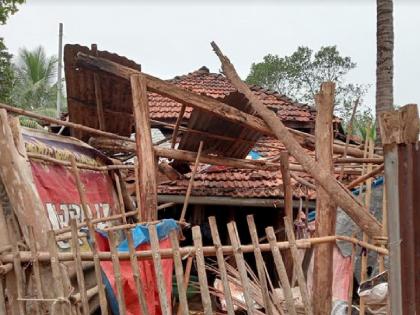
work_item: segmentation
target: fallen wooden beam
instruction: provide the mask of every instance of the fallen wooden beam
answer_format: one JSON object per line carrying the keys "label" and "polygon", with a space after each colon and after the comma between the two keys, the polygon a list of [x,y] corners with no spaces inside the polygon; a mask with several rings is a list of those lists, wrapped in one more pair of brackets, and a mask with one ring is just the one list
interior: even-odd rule
{"label": "fallen wooden beam", "polygon": [[372,237],[382,234],[382,226],[354,197],[351,192],[346,189],[321,165],[308,155],[284,125],[278,118],[273,111],[269,109],[256,97],[245,83],[241,80],[233,66],[227,57],[225,57],[213,41],[212,45],[222,64],[223,71],[226,76],[237,89],[238,91],[246,96],[259,115],[272,129],[277,138],[283,143],[289,152],[304,168],[327,192],[333,199],[353,220],[363,230]]}
{"label": "fallen wooden beam", "polygon": [[369,178],[373,177],[381,173],[384,169],[384,164],[381,164],[381,165],[374,169],[370,172],[364,175],[363,175],[356,179],[351,182],[347,185],[347,189],[351,189],[357,186],[365,181]]}

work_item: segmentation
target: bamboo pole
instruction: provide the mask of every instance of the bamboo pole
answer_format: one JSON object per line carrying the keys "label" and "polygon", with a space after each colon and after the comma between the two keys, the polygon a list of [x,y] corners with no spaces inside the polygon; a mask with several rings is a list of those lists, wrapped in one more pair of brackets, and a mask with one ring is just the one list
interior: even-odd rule
{"label": "bamboo pole", "polygon": [[169,304],[167,298],[167,294],[166,287],[163,274],[163,270],[162,266],[161,257],[159,253],[159,240],[155,224],[149,224],[148,229],[150,238],[150,242],[153,254],[153,260],[154,268],[157,280],[158,291],[161,311],[163,315],[167,315],[171,314],[169,307]]}
{"label": "bamboo pole", "polygon": [[283,291],[286,303],[286,309],[290,315],[297,315],[296,311],[295,306],[293,295],[290,285],[289,280],[285,266],[280,252],[276,245],[276,241],[277,242],[274,230],[272,227],[267,227],[265,231],[266,231],[267,240],[269,241],[270,247],[273,257],[275,264],[276,270],[279,277],[280,281]]}
{"label": "bamboo pole", "polygon": [[202,239],[199,225],[192,228],[193,242],[196,249],[195,255],[197,265],[197,271],[199,279],[201,298],[203,306],[203,310],[205,315],[212,315],[213,313],[212,309],[208,283],[206,273],[204,256],[202,250]]}
{"label": "bamboo pole", "polygon": [[381,234],[381,224],[370,214],[366,210],[354,197],[351,193],[347,190],[317,162],[312,158],[306,154],[304,150],[274,113],[264,105],[241,79],[227,57],[223,55],[220,50],[214,42],[211,43],[222,64],[223,72],[230,81],[241,93],[245,95],[253,107],[273,131],[277,138],[282,141],[288,151],[304,168],[326,191],[337,205],[341,207],[353,220],[359,226],[371,236],[373,237]]}
{"label": "bamboo pole", "polygon": [[80,175],[75,159],[73,155],[71,155],[70,158],[72,166],[72,171],[76,184],[86,223],[89,231],[91,247],[93,258],[94,263],[95,275],[98,287],[99,293],[99,299],[101,311],[103,314],[107,314],[108,311],[106,294],[102,276],[102,272],[98,255],[99,251],[96,242],[96,232],[92,222],[92,214],[88,206],[88,203],[83,184],[81,180]]}
{"label": "bamboo pole", "polygon": [[[329,236],[325,237],[320,237],[296,240],[296,245],[298,249],[306,249],[321,243],[330,242],[335,242],[339,240],[353,243],[361,247],[367,248],[384,255],[389,255],[389,251],[387,249],[367,243],[351,237],[343,236]],[[150,260],[153,255],[151,250],[147,250],[136,253],[139,260]],[[195,250],[194,246],[186,246],[179,249],[182,256],[191,255],[195,255]],[[0,260],[3,264],[12,263],[13,261],[13,254],[9,253],[0,254]],[[215,256],[216,250],[214,246],[204,246],[202,248],[204,256]],[[160,249],[158,252],[162,258],[173,258],[173,250],[169,248],[167,249]],[[40,262],[49,262],[51,256],[49,252],[41,251],[37,254]],[[73,253],[60,252],[58,255],[60,261],[73,261]],[[22,262],[30,262],[32,258],[31,253],[26,251],[20,251],[19,254]],[[109,261],[112,259],[110,252],[100,252],[98,253],[100,261]],[[80,254],[82,261],[93,261],[93,255],[89,252],[81,252]],[[253,245],[241,245],[240,248],[242,253],[253,253],[254,249]],[[223,245],[222,250],[224,255],[233,255],[233,247],[230,245]],[[290,248],[290,243],[286,241],[281,242],[277,242],[276,246],[281,250]],[[129,253],[121,252],[117,255],[120,260],[129,260],[130,258]],[[260,244],[261,249],[263,252],[270,251],[270,244]]]}
{"label": "bamboo pole", "polygon": [[[52,275],[56,296],[60,301],[64,301],[64,290],[63,281],[61,273],[59,260],[57,246],[54,233],[51,229],[48,233],[48,249],[51,256],[50,259],[51,269]],[[71,314],[70,309],[66,309],[66,308],[62,302],[59,306],[61,315]]]}
{"label": "bamboo pole", "polygon": [[314,314],[313,313],[312,307],[303,272],[302,267],[300,263],[299,257],[298,250],[296,246],[296,242],[293,230],[293,226],[287,217],[284,217],[284,221],[287,238],[290,243],[290,248],[294,264],[294,269],[296,273],[298,284],[300,289],[301,295],[305,310],[306,314],[310,315]]}
{"label": "bamboo pole", "polygon": [[174,251],[174,262],[176,279],[179,299],[179,306],[178,306],[180,310],[179,314],[188,315],[189,313],[188,306],[187,293],[186,286],[184,282],[184,274],[181,256],[179,250],[178,233],[174,230],[170,232],[170,236],[172,247]]}
{"label": "bamboo pole", "polygon": [[211,232],[213,243],[215,247],[216,252],[215,253],[217,258],[218,268],[220,272],[220,275],[223,286],[223,290],[224,296],[226,303],[226,307],[228,315],[235,315],[233,302],[230,288],[228,278],[225,262],[223,254],[222,246],[217,226],[216,219],[213,215],[209,219],[209,224]]}
{"label": "bamboo pole", "polygon": [[[352,311],[353,291],[353,277],[350,280],[348,291],[348,298],[347,311],[347,315],[352,315]],[[351,276],[353,276],[354,271],[355,261],[356,249],[356,245],[354,244],[352,244],[351,263],[351,272],[352,270]]]}
{"label": "bamboo pole", "polygon": [[135,249],[131,230],[124,229],[124,231],[127,241],[129,250],[131,266],[132,267],[134,282],[135,283],[137,296],[142,314],[143,315],[149,315],[149,311],[147,305],[147,301],[144,292],[145,292],[144,287],[141,281],[140,272],[137,257],[137,253]]}
{"label": "bamboo pole", "polygon": [[258,277],[261,286],[261,290],[262,294],[264,307],[266,314],[270,315],[274,314],[273,310],[273,306],[270,299],[267,281],[264,268],[265,264],[258,239],[257,228],[255,224],[253,215],[248,215],[247,218],[248,226],[253,246],[254,246],[254,254],[256,262]]}
{"label": "bamboo pole", "polygon": [[117,241],[115,233],[112,231],[108,231],[108,239],[110,248],[112,263],[114,274],[115,284],[117,291],[118,309],[120,314],[126,314],[126,305],[121,275],[121,270],[118,253],[117,248]]}
{"label": "bamboo pole", "polygon": [[253,315],[255,311],[254,303],[251,297],[250,290],[250,285],[248,277],[242,250],[241,249],[241,245],[235,222],[233,221],[227,224],[229,237],[231,242],[236,263],[239,272],[243,293],[244,298],[247,309],[246,310],[248,315]]}
{"label": "bamboo pole", "polygon": [[173,149],[175,146],[177,138],[179,128],[185,112],[186,106],[184,103],[181,107],[180,113],[179,114],[174,128],[173,131],[171,142],[171,148]]}
{"label": "bamboo pole", "polygon": [[[32,266],[33,272],[36,291],[36,295],[37,299],[41,300],[44,298],[42,290],[42,286],[40,269],[39,265],[38,256],[38,251],[35,239],[35,236],[34,231],[32,226],[28,226],[28,231],[30,243],[29,244],[32,256]],[[41,314],[41,310],[40,303],[42,302],[37,303],[36,301],[35,305],[35,309],[37,314],[39,315]]]}
{"label": "bamboo pole", "polygon": [[281,152],[280,155],[280,168],[282,176],[283,187],[284,199],[284,211],[286,216],[293,220],[293,195],[290,177],[289,164],[289,154],[286,152]]}
{"label": "bamboo pole", "polygon": [[72,244],[72,254],[76,271],[78,287],[81,297],[83,315],[90,315],[88,301],[86,292],[85,281],[82,267],[82,263],[80,250],[78,237],[77,236],[77,224],[75,219],[71,219],[70,224],[71,222]]}
{"label": "bamboo pole", "polygon": [[188,204],[190,196],[191,196],[192,188],[194,184],[194,180],[198,167],[199,164],[203,146],[203,142],[201,140],[199,146],[198,150],[197,155],[193,169],[187,189],[187,190],[181,214],[179,221],[182,222],[185,220],[185,217]]}
{"label": "bamboo pole", "polygon": [[118,175],[115,172],[114,175],[114,180],[116,185],[118,198],[119,203],[120,213],[122,216],[122,222],[123,224],[127,224],[127,220],[126,215],[124,203],[122,192],[120,179]]}

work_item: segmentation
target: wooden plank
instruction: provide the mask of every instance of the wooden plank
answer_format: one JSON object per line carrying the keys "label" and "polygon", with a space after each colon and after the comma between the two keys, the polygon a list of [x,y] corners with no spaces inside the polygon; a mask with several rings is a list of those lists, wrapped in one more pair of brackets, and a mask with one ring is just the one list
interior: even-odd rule
{"label": "wooden plank", "polygon": [[83,315],[90,315],[89,309],[88,300],[86,292],[85,282],[84,277],[80,252],[79,240],[77,235],[78,231],[77,224],[75,218],[70,220],[71,225],[72,243],[72,252],[74,259],[74,265],[76,272],[78,287],[81,296]]}
{"label": "wooden plank", "polygon": [[194,165],[191,175],[184,201],[184,202],[179,221],[182,222],[185,220],[186,211],[188,206],[189,199],[191,195],[192,189],[194,184],[194,180],[200,161],[200,159],[203,147],[203,141],[200,141],[196,159]]}
{"label": "wooden plank", "polygon": [[194,226],[192,229],[193,242],[195,247],[195,254],[197,266],[197,271],[199,279],[201,297],[204,313],[206,315],[211,315],[213,314],[208,284],[206,273],[204,256],[202,249],[202,240],[200,228],[199,226]]}
{"label": "wooden plank", "polygon": [[[13,269],[16,281],[15,286],[16,284],[16,289],[17,295],[16,300],[17,300],[19,315],[26,314],[26,304],[24,300],[25,290],[25,281],[24,276],[25,274],[22,268],[22,263],[17,241],[17,232],[14,228],[14,225],[11,218],[8,218],[7,222],[8,224],[8,232],[10,241],[12,246],[13,264]],[[31,258],[32,260],[32,253]]]}
{"label": "wooden plank", "polygon": [[230,288],[228,278],[225,262],[223,254],[222,245],[220,238],[219,233],[217,226],[216,219],[213,215],[209,219],[209,224],[211,232],[213,243],[215,247],[218,266],[223,287],[223,292],[226,303],[226,307],[228,315],[233,315],[235,314],[233,302]]}
{"label": "wooden plank", "polygon": [[156,225],[154,224],[149,224],[148,228],[150,239],[151,248],[152,248],[154,268],[157,280],[158,290],[161,310],[163,315],[168,315],[171,313],[169,307],[166,288],[163,273],[163,269],[162,264],[161,257],[158,251],[159,249],[159,240],[157,232]]}
{"label": "wooden plank", "polygon": [[114,174],[114,180],[116,185],[118,198],[119,204],[120,212],[122,216],[122,222],[123,224],[127,224],[127,220],[126,215],[124,203],[121,186],[121,183],[120,178],[116,172]]}
{"label": "wooden plank", "polygon": [[108,237],[112,258],[112,262],[114,274],[115,284],[117,291],[118,307],[120,314],[126,314],[126,304],[125,300],[123,287],[122,283],[121,270],[118,254],[117,247],[117,241],[116,236],[114,231],[108,231]]}
{"label": "wooden plank", "polygon": [[381,165],[372,170],[372,171],[365,174],[354,180],[347,185],[347,189],[351,189],[359,185],[364,182],[368,179],[373,177],[381,173],[384,169],[384,164],[381,164]]}
{"label": "wooden plank", "polygon": [[255,224],[253,215],[248,215],[247,218],[248,226],[253,246],[254,246],[254,253],[258,275],[258,277],[261,287],[262,295],[263,299],[264,307],[266,314],[271,315],[273,314],[273,305],[270,298],[269,293],[267,281],[264,268],[265,264],[262,254],[258,238],[257,229]]}
{"label": "wooden plank", "polygon": [[[32,268],[35,285],[36,293],[36,298],[41,300],[45,297],[43,297],[42,287],[41,276],[38,257],[38,251],[37,246],[35,241],[35,237],[34,230],[32,226],[28,226],[28,231],[30,239],[30,243],[29,246],[31,251],[32,257]],[[37,314],[41,314],[41,309],[40,305],[41,301],[37,302],[35,302],[35,310]]]}
{"label": "wooden plank", "polygon": [[286,151],[282,151],[280,154],[280,168],[282,176],[283,187],[284,197],[284,207],[285,215],[291,219],[289,220],[293,220],[293,195],[290,176],[289,167],[289,155]]}
{"label": "wooden plank", "polygon": [[178,232],[174,230],[170,232],[170,236],[172,247],[174,251],[174,255],[173,257],[175,269],[175,273],[177,282],[177,287],[178,291],[179,301],[180,314],[189,315],[188,305],[187,294],[186,286],[184,282],[184,274],[181,256],[179,251]]}
{"label": "wooden plank", "polygon": [[155,158],[151,133],[149,117],[150,117],[146,86],[144,79],[139,75],[132,75],[130,79],[133,103],[133,109],[135,121],[136,145],[136,152],[139,170],[138,171],[139,176],[140,202],[138,206],[141,212],[144,212],[143,219],[150,221],[157,220],[157,186],[156,177],[157,179]]}
{"label": "wooden plank", "polygon": [[[50,259],[51,269],[54,287],[55,294],[57,299],[64,300],[64,292],[63,281],[61,273],[59,260],[58,255],[57,244],[55,238],[55,233],[51,229],[48,233],[48,250],[51,256]],[[62,315],[65,315],[71,313],[67,306],[62,303],[61,302],[58,307]]]}
{"label": "wooden plank", "polygon": [[[320,91],[315,96],[315,100],[317,111],[315,129],[316,147],[315,145],[316,160],[331,176],[333,173],[333,150],[332,146],[333,140],[333,113],[334,107],[335,85],[333,82],[321,83]],[[335,244],[331,243],[326,243],[315,246],[314,253],[313,282],[312,297],[313,313],[317,315],[330,314],[332,307],[333,264],[333,252]],[[316,216],[315,229],[315,235],[319,237],[335,235],[335,230],[337,211],[335,204],[330,196],[319,183],[317,186]]]}
{"label": "wooden plank", "polygon": [[[104,112],[101,86],[100,77],[98,73],[93,73],[94,82],[95,98],[96,102],[96,106],[98,118],[99,129],[102,130],[106,130],[105,120],[104,116]],[[93,55],[97,56],[97,45],[92,43],[91,48]]]}
{"label": "wooden plank", "polygon": [[306,314],[311,315],[313,314],[312,307],[304,276],[301,264],[300,263],[298,250],[296,246],[296,241],[293,230],[293,226],[287,217],[284,217],[285,228],[287,237],[290,244],[290,248],[294,264],[294,269],[296,273],[297,279],[301,294]]}
{"label": "wooden plank", "polygon": [[240,276],[245,303],[247,307],[246,311],[248,315],[253,315],[255,312],[254,302],[251,296],[250,289],[250,285],[247,273],[246,267],[240,242],[235,222],[231,222],[227,224],[229,237],[231,242],[233,251],[235,258],[236,263]]}
{"label": "wooden plank", "polygon": [[138,265],[137,254],[135,249],[132,235],[131,230],[124,229],[124,233],[127,240],[129,250],[131,266],[132,268],[134,281],[135,283],[137,296],[141,310],[143,315],[149,315],[149,310],[148,310],[146,298],[144,292],[145,292],[144,287],[141,281],[140,270]]}
{"label": "wooden plank", "polygon": [[276,137],[283,143],[287,150],[303,167],[328,193],[336,204],[342,208],[353,220],[359,226],[371,236],[373,237],[381,234],[381,224],[377,221],[373,215],[369,214],[363,206],[354,197],[351,193],[347,190],[323,167],[305,152],[301,146],[278,118],[273,111],[266,107],[240,78],[228,58],[224,55],[213,41],[212,45],[222,64],[223,72],[230,81],[238,90],[238,91],[246,96],[252,106],[272,130]]}
{"label": "wooden plank", "polygon": [[276,243],[277,242],[274,230],[272,227],[267,227],[265,231],[266,231],[266,235],[269,242],[275,265],[277,273],[279,277],[286,303],[286,309],[290,315],[297,315],[292,291],[290,285],[289,280],[285,266],[279,249]]}
{"label": "wooden plank", "polygon": [[72,167],[72,171],[76,184],[84,216],[89,232],[90,247],[93,255],[95,274],[96,281],[98,286],[100,307],[103,314],[107,314],[108,310],[107,298],[106,297],[105,287],[102,276],[102,271],[98,254],[99,251],[96,242],[96,232],[92,222],[92,214],[88,206],[88,202],[83,184],[81,180],[79,172],[74,155],[70,155],[70,160]]}

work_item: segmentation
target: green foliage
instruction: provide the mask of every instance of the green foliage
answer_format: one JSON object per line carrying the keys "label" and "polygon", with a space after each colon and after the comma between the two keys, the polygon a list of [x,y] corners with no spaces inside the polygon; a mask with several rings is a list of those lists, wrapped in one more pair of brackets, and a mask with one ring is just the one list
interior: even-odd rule
{"label": "green foliage", "polygon": [[[254,84],[270,89],[275,90],[296,100],[303,103],[313,104],[314,96],[319,90],[321,83],[328,81],[333,81],[336,85],[335,111],[343,120],[345,126],[350,118],[355,100],[358,99],[360,104],[359,109],[355,117],[355,124],[365,125],[368,121],[372,122],[373,116],[369,108],[363,107],[363,97],[366,93],[369,87],[368,85],[352,84],[346,83],[345,76],[357,65],[347,56],[342,56],[338,51],[336,46],[321,47],[317,53],[307,47],[300,47],[293,53],[289,56],[282,57],[270,54],[264,57],[262,62],[252,64],[250,72],[246,80],[247,83]],[[354,133],[359,128],[353,128]]]}
{"label": "green foliage", "polygon": [[53,56],[51,57],[47,57],[44,48],[40,46],[31,51],[24,48],[20,50],[15,66],[15,70],[16,82],[13,91],[13,103],[17,106],[33,110],[41,108],[51,108],[55,107],[56,96],[57,90],[57,86],[54,82],[56,71],[57,58]]}
{"label": "green foliage", "polygon": [[11,61],[12,55],[8,51],[3,41],[3,38],[0,37],[0,102],[9,103],[10,105],[11,101],[12,89],[15,79],[14,73],[12,68]]}
{"label": "green foliage", "polygon": [[6,23],[7,18],[17,12],[17,6],[18,4],[22,4],[26,1],[24,0],[0,0],[0,24],[3,25]]}

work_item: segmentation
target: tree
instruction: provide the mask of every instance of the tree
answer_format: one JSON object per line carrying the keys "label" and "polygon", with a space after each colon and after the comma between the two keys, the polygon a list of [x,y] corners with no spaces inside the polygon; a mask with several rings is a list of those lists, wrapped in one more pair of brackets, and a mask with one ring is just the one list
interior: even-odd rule
{"label": "tree", "polygon": [[15,64],[15,68],[16,82],[13,89],[13,103],[17,106],[34,110],[42,108],[55,107],[56,87],[54,80],[56,73],[57,58],[55,56],[47,57],[44,48],[40,46],[31,51],[24,48],[20,49],[17,60]]}
{"label": "tree", "polygon": [[[335,111],[342,117],[345,124],[347,123],[351,115],[352,109],[352,105],[357,98],[361,104],[369,87],[368,85],[350,84],[345,82],[345,77],[348,72],[357,66],[348,56],[341,56],[336,46],[327,46],[314,53],[309,47],[300,47],[293,53],[289,56],[282,57],[270,54],[264,57],[262,62],[252,64],[250,73],[246,79],[246,83],[259,85],[276,91],[300,102],[312,104],[314,99],[314,95],[317,93],[322,82],[331,81],[335,82],[336,86]],[[363,113],[369,110],[364,107],[359,105],[358,115],[356,115],[356,119]]]}
{"label": "tree", "polygon": [[3,25],[6,23],[7,18],[11,15],[12,15],[18,11],[17,6],[19,4],[21,4],[25,2],[25,0],[0,0],[0,24]]}
{"label": "tree", "polygon": [[3,41],[3,38],[0,37],[0,101],[6,103],[11,103],[12,88],[15,80],[15,78],[11,63],[12,55],[8,51]]}
{"label": "tree", "polygon": [[[393,55],[394,43],[393,20],[393,0],[377,0],[377,58],[376,81],[376,116],[378,117],[381,112],[393,109]],[[377,139],[380,144],[380,134],[378,129],[377,132]]]}

